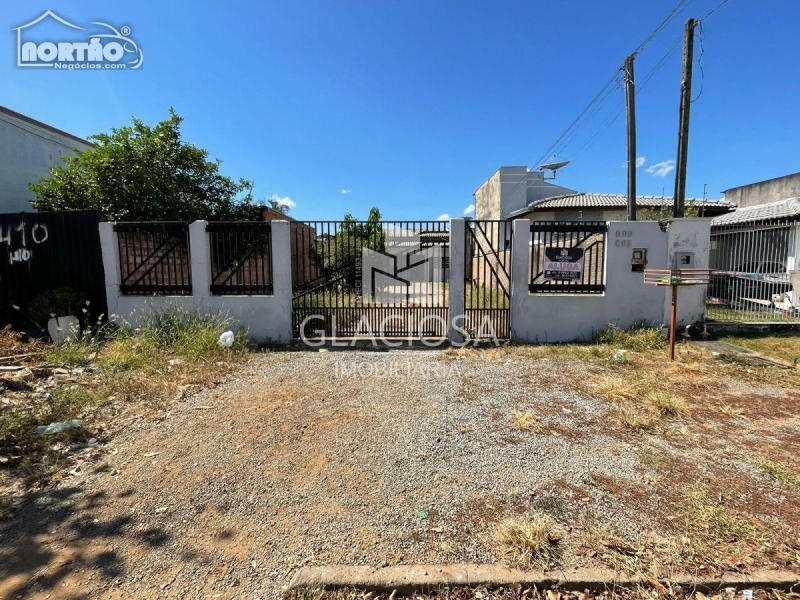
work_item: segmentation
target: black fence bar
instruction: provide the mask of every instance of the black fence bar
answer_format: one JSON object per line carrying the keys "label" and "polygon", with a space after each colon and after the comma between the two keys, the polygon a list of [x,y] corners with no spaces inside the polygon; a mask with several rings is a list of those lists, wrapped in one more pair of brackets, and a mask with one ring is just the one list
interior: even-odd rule
{"label": "black fence bar", "polygon": [[191,295],[192,291],[188,222],[121,222],[115,224],[119,252],[121,279],[120,290],[123,295]]}
{"label": "black fence bar", "polygon": [[209,239],[211,260],[211,293],[217,295],[273,295],[272,247],[271,222],[209,222],[206,227]]}
{"label": "black fence bar", "polygon": [[[542,221],[531,223],[531,268],[529,289],[531,293],[584,294],[598,294],[605,292],[605,252],[607,233],[607,223],[590,221]],[[545,264],[549,250],[567,251],[563,255],[577,257],[580,253],[581,257],[569,266],[575,270],[557,275],[546,272]],[[578,251],[570,254],[570,250]]]}
{"label": "black fence bar", "polygon": [[473,338],[489,337],[508,338],[510,334],[510,287],[512,222],[495,220],[471,220],[466,223],[465,266],[465,317],[463,326]]}

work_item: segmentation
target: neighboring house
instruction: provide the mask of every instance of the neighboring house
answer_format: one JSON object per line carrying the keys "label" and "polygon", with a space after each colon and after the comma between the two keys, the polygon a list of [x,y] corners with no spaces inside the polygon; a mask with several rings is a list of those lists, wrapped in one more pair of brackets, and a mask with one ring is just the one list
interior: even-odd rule
{"label": "neighboring house", "polygon": [[322,265],[314,262],[316,237],[315,229],[287,215],[269,207],[263,206],[261,220],[267,222],[278,220],[285,220],[290,222],[290,233],[292,276],[292,283],[294,289],[312,282],[316,282],[322,278]]}
{"label": "neighboring house", "polygon": [[[623,194],[592,194],[576,193],[533,201],[525,207],[510,213],[506,218],[527,218],[532,220],[549,221],[627,221],[627,196]],[[700,216],[711,217],[729,212],[735,207],[725,201],[686,198],[686,206],[697,206]],[[670,208],[674,205],[671,197],[637,196],[637,210]]]}
{"label": "neighboring house", "polygon": [[709,294],[733,306],[749,309],[761,305],[770,310],[773,306],[785,308],[790,304],[800,307],[800,290],[796,289],[790,294],[793,286],[791,271],[800,272],[800,196],[773,202],[754,204],[712,219],[710,267],[718,271]]}
{"label": "neighboring house", "polygon": [[741,208],[746,208],[759,205],[770,204],[790,198],[800,197],[800,173],[792,174],[724,190],[725,200]]}
{"label": "neighboring house", "polygon": [[[623,194],[587,194],[550,183],[544,179],[543,172],[530,171],[527,167],[502,167],[475,191],[475,220],[502,220],[518,218],[527,218],[533,220],[578,221],[623,221],[627,219],[627,196]],[[728,212],[735,207],[729,201],[686,199],[686,205],[698,206],[701,215],[711,217]],[[672,197],[638,196],[637,209],[672,207]]]}
{"label": "neighboring house", "polygon": [[524,208],[532,202],[550,197],[568,194],[576,194],[574,190],[550,183],[544,179],[544,173],[540,171],[532,171],[527,167],[501,167],[475,191],[475,219],[482,220],[501,220],[508,219],[512,213]]}
{"label": "neighboring house", "polygon": [[35,197],[28,187],[31,183],[38,183],[40,177],[47,175],[51,168],[61,163],[63,157],[94,147],[92,143],[4,107],[0,106],[0,213],[7,213],[33,210],[30,201]]}

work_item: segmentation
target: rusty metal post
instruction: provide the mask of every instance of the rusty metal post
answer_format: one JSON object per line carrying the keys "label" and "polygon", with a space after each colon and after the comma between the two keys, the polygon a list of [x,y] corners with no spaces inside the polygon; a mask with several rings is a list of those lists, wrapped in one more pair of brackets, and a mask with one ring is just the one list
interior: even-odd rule
{"label": "rusty metal post", "polygon": [[671,362],[675,360],[676,321],[677,319],[677,307],[678,285],[672,285],[671,317],[670,320],[669,343],[670,345],[669,354]]}

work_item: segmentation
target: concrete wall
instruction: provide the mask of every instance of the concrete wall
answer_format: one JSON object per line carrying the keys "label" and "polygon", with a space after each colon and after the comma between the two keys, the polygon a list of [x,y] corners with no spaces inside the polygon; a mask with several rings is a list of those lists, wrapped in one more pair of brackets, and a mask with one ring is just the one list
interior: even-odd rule
{"label": "concrete wall", "polygon": [[62,157],[74,154],[75,148],[82,150],[92,147],[89,143],[44,125],[0,107],[0,167],[0,213],[6,213],[32,210],[30,202],[35,196],[28,188],[29,183],[38,183],[40,177],[48,174],[52,167],[62,163]]}
{"label": "concrete wall", "polygon": [[285,221],[272,221],[272,265],[274,293],[270,296],[215,296],[210,293],[211,270],[210,251],[205,221],[198,221],[190,224],[190,246],[193,296],[124,296],[119,292],[120,279],[119,255],[114,223],[100,223],[100,233],[104,264],[109,318],[116,321],[126,321],[135,326],[140,325],[155,313],[164,311],[171,306],[178,306],[188,310],[224,314],[237,321],[240,327],[247,327],[251,341],[262,343],[289,343],[292,339],[291,317],[292,305],[292,295],[289,222]]}
{"label": "concrete wall", "polygon": [[729,189],[724,191],[726,201],[736,203],[739,208],[760,205],[800,196],[800,173],[793,174]]}
{"label": "concrete wall", "polygon": [[[644,319],[654,324],[664,323],[669,314],[670,288],[643,284],[643,273],[631,271],[631,256],[633,248],[648,248],[648,268],[670,268],[674,263],[674,251],[687,250],[695,252],[697,269],[708,265],[710,223],[708,219],[690,219],[673,222],[668,232],[662,232],[657,222],[609,222],[605,259],[605,294],[529,294],[527,277],[517,277],[519,273],[529,274],[531,248],[530,220],[514,220],[514,240],[512,248],[511,329],[512,339],[525,342],[562,342],[588,340],[610,322],[626,328]],[[693,289],[683,287],[679,293],[679,322],[683,325],[699,320],[704,314],[704,286]]]}
{"label": "concrete wall", "polygon": [[479,220],[494,220],[506,218],[510,213],[524,208],[531,202],[555,196],[578,193],[574,190],[556,185],[544,180],[544,174],[540,172],[533,172],[526,166],[502,167],[483,183],[474,194],[476,207],[475,218]]}

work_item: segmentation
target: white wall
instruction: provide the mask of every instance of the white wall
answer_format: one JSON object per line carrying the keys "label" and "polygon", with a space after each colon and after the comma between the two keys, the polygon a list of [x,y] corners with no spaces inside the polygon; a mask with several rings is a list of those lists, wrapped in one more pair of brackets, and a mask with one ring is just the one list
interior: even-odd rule
{"label": "white wall", "polygon": [[[707,267],[710,240],[710,223],[708,219],[689,219],[673,223],[668,232],[662,232],[657,222],[609,222],[605,261],[606,267],[605,294],[529,294],[528,279],[530,255],[530,221],[526,219],[514,220],[514,240],[512,248],[511,335],[514,340],[528,342],[562,342],[587,340],[609,323],[616,323],[625,329],[644,319],[654,324],[663,323],[668,316],[670,288],[653,286],[643,282],[643,273],[631,271],[632,248],[648,248],[648,268],[671,268],[674,259],[670,253],[679,250],[695,251],[697,269]],[[704,286],[693,289],[684,286],[679,293],[679,322],[685,325],[703,317],[704,311]]]}
{"label": "white wall", "polygon": [[271,236],[273,247],[272,257],[273,295],[235,296],[215,296],[210,293],[211,272],[210,267],[210,249],[205,221],[197,221],[190,225],[190,247],[193,296],[124,296],[119,292],[120,279],[119,254],[116,234],[113,229],[114,223],[100,223],[100,233],[105,273],[109,318],[126,321],[135,326],[141,325],[153,313],[163,311],[170,306],[179,306],[192,311],[196,310],[211,313],[223,313],[238,322],[239,326],[248,328],[250,340],[259,343],[288,343],[292,341],[291,313],[292,299],[290,237],[289,223],[285,221],[273,221]]}
{"label": "white wall", "polygon": [[48,174],[52,167],[62,163],[62,156],[73,155],[75,149],[84,150],[92,146],[89,144],[7,113],[0,110],[0,213],[6,213],[32,210],[30,202],[35,196],[28,188],[29,183],[38,183],[40,177]]}

